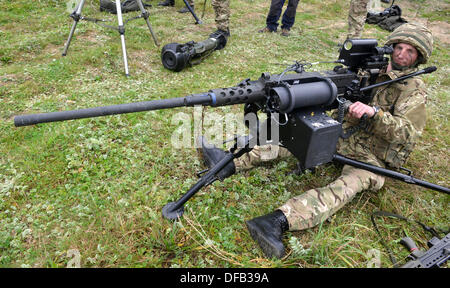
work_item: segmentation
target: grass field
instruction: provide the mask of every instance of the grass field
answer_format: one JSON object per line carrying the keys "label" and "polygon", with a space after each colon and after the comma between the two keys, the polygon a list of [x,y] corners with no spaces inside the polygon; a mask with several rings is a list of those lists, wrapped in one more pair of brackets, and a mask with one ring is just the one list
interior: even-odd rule
{"label": "grass field", "polygon": [[[178,127],[177,115],[193,116],[194,108],[183,108],[37,125],[19,128],[14,127],[13,117],[24,114],[68,110],[156,99],[167,99],[234,85],[247,78],[256,80],[263,72],[280,73],[296,59],[311,62],[337,60],[338,46],[346,38],[348,1],[314,0],[300,1],[291,37],[256,32],[264,26],[270,2],[262,0],[231,0],[231,37],[226,48],[213,53],[200,64],[177,73],[166,70],[161,64],[160,52],[163,45],[172,42],[202,41],[215,29],[213,8],[208,0],[203,25],[195,25],[191,15],[175,13],[184,3],[178,0],[175,8],[157,7],[158,0],[151,1],[150,22],[162,46],[155,46],[143,19],[127,23],[126,37],[131,77],[124,77],[121,48],[118,33],[88,22],[80,22],[66,58],[61,56],[72,22],[67,1],[0,0],[0,267],[9,267],[272,267],[367,267],[379,250],[382,267],[393,267],[370,221],[370,214],[377,209],[395,212],[441,229],[449,229],[449,195],[391,180],[378,192],[364,192],[322,225],[304,232],[288,232],[283,239],[288,255],[280,260],[266,259],[248,233],[243,221],[271,212],[290,198],[310,188],[324,186],[339,175],[339,169],[330,164],[318,167],[315,172],[298,176],[288,175],[296,166],[295,159],[277,161],[214,183],[197,194],[186,204],[184,217],[178,223],[162,219],[161,209],[167,202],[176,200],[197,181],[196,172],[205,168],[194,148],[179,149],[172,145],[171,138]],[[418,178],[449,187],[449,55],[449,1],[400,1],[404,18],[428,24],[435,36],[433,56],[428,64],[438,66],[437,72],[422,77],[429,89],[428,120],[422,139],[406,165]],[[403,263],[408,253],[398,242],[405,234],[416,240],[420,248],[425,249],[429,236],[419,226],[389,219],[379,219],[380,230],[397,258]],[[98,12],[98,1],[86,1],[85,16],[110,19],[110,25],[117,25],[115,16]],[[365,25],[364,36],[384,42],[389,32],[372,25]],[[204,108],[203,113],[242,114],[243,106]],[[332,63],[313,66],[311,70],[333,69]],[[196,8],[200,17],[203,1],[196,0]]]}

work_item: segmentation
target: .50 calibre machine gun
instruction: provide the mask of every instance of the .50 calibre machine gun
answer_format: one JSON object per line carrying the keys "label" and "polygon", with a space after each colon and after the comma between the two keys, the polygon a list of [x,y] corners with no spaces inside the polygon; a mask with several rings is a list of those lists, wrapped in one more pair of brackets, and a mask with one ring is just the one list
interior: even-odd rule
{"label": ".50 calibre machine gun", "polygon": [[[341,64],[329,71],[317,72],[305,72],[305,65],[298,62],[280,74],[263,73],[258,80],[245,79],[235,87],[211,89],[207,92],[178,98],[148,101],[68,111],[17,116],[13,119],[16,126],[22,126],[48,122],[61,121],[110,115],[199,105],[216,107],[228,105],[244,104],[244,114],[263,112],[268,116],[264,122],[246,123],[249,131],[248,135],[234,138],[235,142],[228,155],[210,169],[204,172],[202,177],[179,199],[164,206],[162,213],[166,219],[176,219],[184,214],[184,204],[202,188],[209,185],[217,180],[221,180],[220,173],[230,162],[253,149],[254,145],[274,144],[285,147],[298,159],[300,169],[309,169],[333,161],[354,166],[413,184],[446,193],[450,192],[448,188],[414,178],[411,173],[405,174],[371,165],[336,154],[336,147],[339,137],[343,136],[342,123],[328,116],[326,111],[337,108],[342,113],[353,101],[369,102],[371,89],[406,79],[417,75],[434,72],[437,68],[433,66],[396,79],[379,83],[375,82],[381,70],[387,66],[388,58],[384,55],[392,53],[392,47],[379,47],[376,39],[349,39],[343,45],[338,60],[333,62]],[[275,132],[279,133],[278,137],[274,137]],[[293,70],[297,73],[285,73]]]}

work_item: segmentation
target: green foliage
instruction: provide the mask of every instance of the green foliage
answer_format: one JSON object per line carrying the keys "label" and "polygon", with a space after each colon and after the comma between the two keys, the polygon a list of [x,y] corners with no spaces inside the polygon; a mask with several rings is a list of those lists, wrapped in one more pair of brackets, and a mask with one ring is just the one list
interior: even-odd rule
{"label": "green foliage", "polygon": [[[127,23],[126,37],[131,77],[124,77],[120,41],[117,33],[87,22],[80,22],[67,56],[60,56],[72,22],[65,1],[0,1],[0,267],[67,267],[75,257],[69,251],[79,251],[81,267],[367,267],[369,250],[381,250],[381,265],[389,268],[391,264],[370,222],[370,214],[375,210],[389,210],[444,229],[449,223],[449,196],[390,180],[379,193],[364,192],[322,225],[303,232],[291,232],[283,239],[289,255],[281,260],[265,259],[245,228],[244,220],[270,212],[292,197],[308,189],[325,185],[339,175],[339,169],[329,164],[299,176],[287,174],[296,167],[295,159],[279,160],[206,187],[187,203],[185,217],[176,223],[162,219],[161,210],[166,203],[177,199],[196,182],[195,172],[205,169],[195,149],[175,149],[170,138],[178,126],[171,121],[178,112],[193,114],[191,107],[15,128],[12,121],[15,115],[66,110],[156,99],[165,99],[203,92],[213,88],[233,86],[246,78],[257,79],[262,72],[279,73],[296,59],[312,62],[336,59],[338,45],[346,38],[348,1],[300,1],[297,13],[297,20],[290,37],[281,37],[279,33],[263,34],[255,32],[263,27],[270,3],[262,0],[231,1],[231,38],[226,48],[213,53],[200,64],[177,74],[164,69],[159,58],[162,45],[172,42],[202,41],[215,29],[213,10],[208,1],[203,25],[195,25],[191,15],[175,13],[184,4],[179,1],[176,8],[150,7],[150,21],[161,45],[155,46],[143,19]],[[407,165],[418,177],[449,187],[448,63],[448,43],[442,35],[436,38],[435,52],[429,64],[438,66],[438,72],[422,77],[429,88],[429,120],[422,139]],[[402,1],[404,15],[426,22],[437,30],[448,10],[447,1]],[[387,241],[400,260],[408,255],[398,243],[405,233],[418,241],[421,248],[425,248],[428,236],[419,229],[387,220],[379,223]],[[109,19],[116,26],[115,16],[98,12],[98,1],[86,1],[85,16]],[[385,40],[388,32],[367,24],[363,36]],[[242,113],[242,107],[234,106],[215,109],[205,108],[205,113]],[[313,65],[312,70],[333,69],[329,64]]]}

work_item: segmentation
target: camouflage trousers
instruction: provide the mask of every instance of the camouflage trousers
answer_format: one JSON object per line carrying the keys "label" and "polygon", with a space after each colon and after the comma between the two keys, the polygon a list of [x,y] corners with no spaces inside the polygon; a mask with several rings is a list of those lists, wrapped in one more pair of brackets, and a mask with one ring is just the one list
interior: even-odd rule
{"label": "camouflage trousers", "polygon": [[217,28],[218,29],[225,31],[227,31],[229,27],[230,9],[230,0],[212,0],[212,5],[214,9],[215,13],[215,20]]}
{"label": "camouflage trousers", "polygon": [[348,32],[347,37],[348,39],[353,38],[361,38],[363,29],[367,14],[367,6],[370,0],[352,0],[350,4],[348,19]]}
{"label": "camouflage trousers", "polygon": [[[340,176],[335,181],[324,187],[315,189],[311,189],[298,196],[292,198],[279,208],[285,215],[289,224],[289,230],[293,231],[306,229],[316,226],[324,221],[335,213],[346,204],[350,202],[358,192],[365,190],[371,190],[376,191],[382,188],[384,184],[385,178],[381,176],[368,171],[345,165]],[[255,146],[252,151],[235,160],[234,162],[238,171],[254,167],[264,162],[293,155],[286,149],[281,147],[269,145],[263,146]]]}

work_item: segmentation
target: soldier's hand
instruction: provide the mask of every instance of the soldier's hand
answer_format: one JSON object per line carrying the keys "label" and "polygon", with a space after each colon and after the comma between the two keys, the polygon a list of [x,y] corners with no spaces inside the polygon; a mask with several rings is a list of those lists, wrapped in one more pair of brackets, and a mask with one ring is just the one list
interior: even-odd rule
{"label": "soldier's hand", "polygon": [[349,106],[348,111],[348,112],[350,116],[351,117],[359,119],[365,114],[370,118],[374,116],[375,112],[374,108],[358,101]]}

